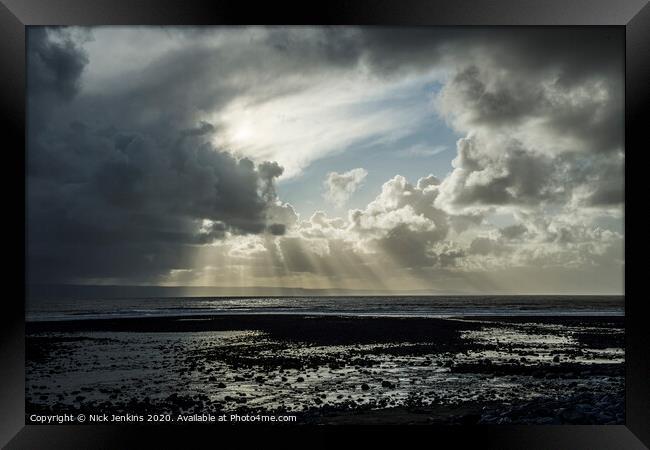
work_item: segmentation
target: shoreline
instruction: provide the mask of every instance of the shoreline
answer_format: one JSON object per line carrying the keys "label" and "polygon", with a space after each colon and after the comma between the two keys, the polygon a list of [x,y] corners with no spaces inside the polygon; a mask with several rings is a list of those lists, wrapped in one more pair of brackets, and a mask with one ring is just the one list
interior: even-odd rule
{"label": "shoreline", "polygon": [[[226,312],[222,313],[204,313],[192,315],[174,315],[85,318],[85,317],[49,320],[26,320],[25,324],[27,333],[49,330],[71,330],[75,329],[92,331],[124,329],[130,331],[138,331],[139,327],[150,332],[154,326],[159,326],[164,329],[172,323],[181,325],[191,323],[187,331],[196,331],[197,323],[203,324],[204,331],[220,331],[219,325],[225,320],[235,320],[244,323],[262,323],[271,320],[285,321],[290,320],[356,320],[363,321],[367,320],[398,321],[406,320],[419,321],[427,320],[432,321],[477,321],[519,323],[524,322],[572,322],[577,321],[598,323],[604,320],[609,320],[623,324],[625,317],[624,312],[618,313],[612,313],[606,312],[594,314],[575,313],[567,314],[512,314],[508,315],[480,314],[437,316],[407,315],[390,315],[372,314],[362,315],[346,313],[256,313]],[[183,331],[182,325],[178,331]]]}

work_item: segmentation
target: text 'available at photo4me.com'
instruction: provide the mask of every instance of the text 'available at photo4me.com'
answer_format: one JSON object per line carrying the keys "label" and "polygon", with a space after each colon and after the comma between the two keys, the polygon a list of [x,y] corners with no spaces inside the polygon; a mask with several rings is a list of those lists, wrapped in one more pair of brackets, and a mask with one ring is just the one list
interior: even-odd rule
{"label": "text 'available at photo4me.com'", "polygon": [[296,422],[296,416],[292,415],[228,414],[159,414],[82,414],[32,415],[28,417],[31,424],[57,424],[108,423],[200,423],[253,423],[257,422],[264,423],[271,423],[276,422],[281,423]]}

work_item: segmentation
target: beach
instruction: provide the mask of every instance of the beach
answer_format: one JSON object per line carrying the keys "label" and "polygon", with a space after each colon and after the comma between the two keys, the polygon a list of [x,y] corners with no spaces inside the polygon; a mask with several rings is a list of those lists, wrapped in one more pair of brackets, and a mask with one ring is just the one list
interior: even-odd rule
{"label": "beach", "polygon": [[622,316],[540,316],[378,317],[284,314],[221,314],[214,315],[47,321],[27,322],[26,415],[71,413],[100,414],[246,414],[295,415],[297,423],[314,424],[394,423],[399,424],[624,424],[624,333]]}

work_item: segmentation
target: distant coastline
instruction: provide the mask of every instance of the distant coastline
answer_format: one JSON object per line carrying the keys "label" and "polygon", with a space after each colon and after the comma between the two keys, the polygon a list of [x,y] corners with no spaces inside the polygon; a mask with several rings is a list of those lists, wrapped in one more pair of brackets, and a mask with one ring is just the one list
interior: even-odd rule
{"label": "distant coastline", "polygon": [[143,285],[103,285],[69,284],[27,284],[26,291],[27,299],[56,298],[154,298],[177,297],[289,297],[312,296],[324,297],[333,296],[375,296],[379,297],[408,296],[467,296],[471,297],[500,296],[525,296],[529,297],[544,296],[624,297],[623,293],[548,293],[484,292],[436,291],[431,289],[391,291],[379,290],[323,289],[315,289],[291,287],[225,287],[203,286],[165,286]]}

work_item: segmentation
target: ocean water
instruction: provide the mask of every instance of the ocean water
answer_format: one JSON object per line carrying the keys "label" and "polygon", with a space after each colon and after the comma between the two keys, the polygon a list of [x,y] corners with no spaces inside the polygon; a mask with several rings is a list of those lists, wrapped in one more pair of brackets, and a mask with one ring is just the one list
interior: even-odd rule
{"label": "ocean water", "polygon": [[624,315],[624,296],[532,296],[514,295],[510,296],[358,296],[222,297],[114,298],[55,298],[27,299],[26,321],[39,321],[178,316],[196,316],[222,314],[275,314],[426,317],[483,316],[569,316],[574,315],[595,316]]}

